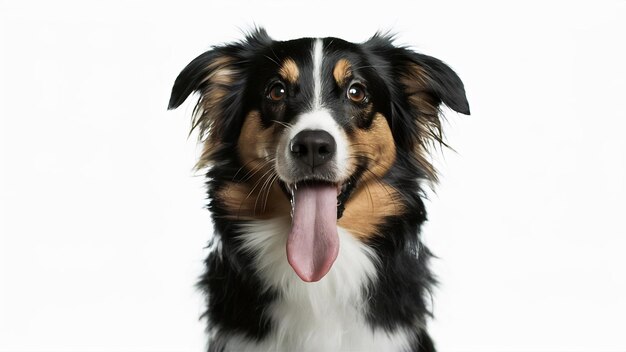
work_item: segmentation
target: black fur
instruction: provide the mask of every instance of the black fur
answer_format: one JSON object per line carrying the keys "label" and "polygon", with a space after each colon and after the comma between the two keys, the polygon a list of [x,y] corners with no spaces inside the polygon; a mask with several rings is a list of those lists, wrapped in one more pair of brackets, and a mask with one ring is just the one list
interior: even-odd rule
{"label": "black fur", "polygon": [[[354,44],[335,38],[324,38],[324,46],[329,59],[346,55],[353,61],[370,68],[359,71],[368,82],[374,111],[382,113],[389,121],[397,151],[397,159],[383,180],[396,189],[402,190],[402,202],[409,211],[404,216],[389,216],[378,230],[379,236],[374,236],[367,244],[373,248],[381,259],[377,283],[365,289],[370,298],[366,314],[371,327],[391,331],[399,327],[415,327],[415,321],[421,322],[421,328],[416,328],[412,347],[413,351],[428,352],[436,350],[426,331],[426,319],[430,314],[428,300],[435,280],[427,265],[432,253],[420,242],[420,228],[426,217],[420,181],[429,177],[429,173],[417,160],[414,150],[416,144],[424,143],[429,137],[414,122],[423,112],[410,103],[409,96],[412,92],[401,83],[400,76],[414,64],[422,68],[428,75],[428,85],[424,92],[436,108],[442,103],[463,114],[469,114],[469,107],[462,82],[450,68],[437,59],[394,46],[390,36],[377,35],[363,44]],[[206,174],[210,209],[223,256],[211,253],[206,261],[207,270],[198,285],[207,295],[207,316],[209,325],[222,333],[238,332],[257,340],[263,339],[272,328],[272,322],[263,315],[265,308],[278,296],[277,292],[262,290],[261,280],[255,273],[252,256],[235,250],[239,244],[233,229],[239,222],[227,219],[228,211],[217,195],[226,182],[243,179],[243,175],[239,171],[243,166],[237,154],[237,141],[246,113],[256,107],[265,115],[277,114],[271,106],[264,105],[262,93],[269,73],[268,58],[283,59],[306,51],[301,47],[311,47],[311,39],[306,38],[285,42],[275,42],[261,29],[250,34],[244,41],[216,47],[197,57],[181,72],[174,85],[169,105],[170,109],[178,107],[194,92],[205,94],[208,90],[206,77],[211,74],[210,63],[223,55],[232,58],[230,64],[235,72],[232,84],[222,88],[227,92],[220,104],[219,122],[215,132],[220,141],[212,152],[212,166]],[[294,101],[278,114],[286,119],[297,112],[299,101]],[[313,92],[301,91],[299,95],[305,99]],[[346,127],[347,133],[352,128],[368,128],[365,121],[363,126]],[[303,80],[313,79],[304,75]],[[341,122],[342,116],[335,116]]]}

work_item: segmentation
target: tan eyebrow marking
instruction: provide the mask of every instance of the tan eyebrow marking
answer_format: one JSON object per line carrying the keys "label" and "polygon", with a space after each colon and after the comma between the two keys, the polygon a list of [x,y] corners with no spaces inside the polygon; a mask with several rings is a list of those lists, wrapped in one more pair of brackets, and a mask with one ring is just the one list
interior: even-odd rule
{"label": "tan eyebrow marking", "polygon": [[333,75],[335,79],[339,86],[342,86],[345,82],[346,78],[348,78],[351,74],[351,66],[350,62],[346,59],[340,59],[336,64],[333,71]]}
{"label": "tan eyebrow marking", "polygon": [[287,58],[283,63],[279,71],[281,77],[291,83],[296,83],[299,77],[299,70],[297,65],[293,59]]}

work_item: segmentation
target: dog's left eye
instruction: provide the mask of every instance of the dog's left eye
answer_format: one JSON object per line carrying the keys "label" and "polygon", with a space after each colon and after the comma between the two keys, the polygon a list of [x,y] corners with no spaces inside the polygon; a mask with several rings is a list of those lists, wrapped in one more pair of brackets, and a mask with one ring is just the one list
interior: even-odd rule
{"label": "dog's left eye", "polygon": [[280,101],[285,97],[286,93],[286,89],[285,85],[281,82],[276,82],[271,85],[267,91],[267,97],[269,100],[276,101],[274,102]]}
{"label": "dog's left eye", "polygon": [[359,103],[364,101],[366,97],[365,88],[362,84],[358,83],[355,83],[351,84],[347,91],[347,94],[348,98],[354,102]]}

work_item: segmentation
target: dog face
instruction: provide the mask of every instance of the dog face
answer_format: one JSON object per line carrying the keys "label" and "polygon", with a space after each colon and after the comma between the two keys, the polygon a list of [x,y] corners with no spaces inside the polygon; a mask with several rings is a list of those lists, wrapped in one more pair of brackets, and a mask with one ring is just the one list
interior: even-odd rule
{"label": "dog face", "polygon": [[389,37],[377,35],[361,45],[334,38],[306,38],[282,42],[273,40],[261,29],[241,42],[218,47],[199,56],[184,69],[175,82],[169,107],[176,108],[193,92],[198,92],[200,97],[194,113],[193,128],[199,128],[204,148],[198,167],[213,165],[213,177],[223,181],[215,182],[212,197],[219,211],[235,219],[278,217],[292,215],[292,229],[287,240],[288,261],[304,281],[317,281],[326,274],[336,257],[338,249],[337,225],[348,228],[353,235],[363,240],[377,234],[377,228],[386,218],[403,214],[406,200],[391,180],[394,172],[404,177],[437,179],[427,156],[427,145],[435,140],[441,142],[440,104],[444,103],[457,112],[470,114],[462,82],[450,68],[437,59],[394,46]]}

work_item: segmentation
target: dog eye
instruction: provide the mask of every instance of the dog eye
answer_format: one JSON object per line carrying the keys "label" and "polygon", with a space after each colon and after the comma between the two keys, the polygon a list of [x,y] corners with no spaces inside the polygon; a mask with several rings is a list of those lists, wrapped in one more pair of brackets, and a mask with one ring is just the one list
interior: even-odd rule
{"label": "dog eye", "polygon": [[359,103],[364,101],[366,97],[365,91],[365,87],[362,84],[358,83],[354,83],[352,84],[351,84],[347,91],[347,94],[348,98],[354,102]]}
{"label": "dog eye", "polygon": [[285,85],[281,82],[276,82],[270,86],[267,92],[267,97],[268,99],[276,102],[282,100],[286,94],[286,89]]}

